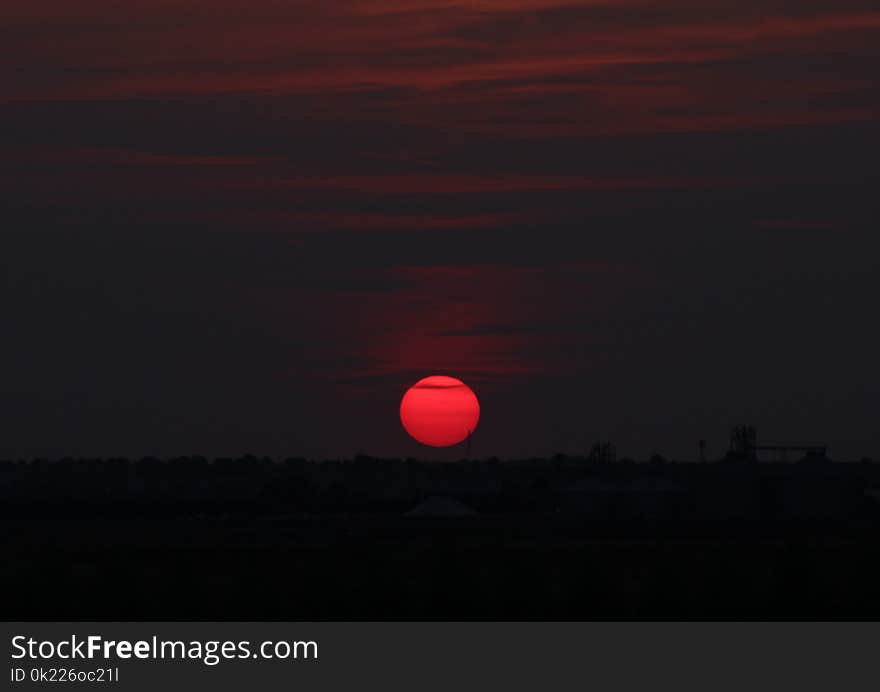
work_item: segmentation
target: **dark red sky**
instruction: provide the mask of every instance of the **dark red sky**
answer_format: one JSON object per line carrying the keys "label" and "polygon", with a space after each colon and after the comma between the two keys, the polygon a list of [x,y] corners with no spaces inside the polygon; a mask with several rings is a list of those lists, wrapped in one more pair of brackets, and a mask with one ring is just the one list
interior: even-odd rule
{"label": "dark red sky", "polygon": [[581,3],[544,0],[189,1],[5,1],[0,12],[0,202],[4,217],[0,238],[0,456],[142,454],[419,455],[400,427],[396,408],[407,385],[433,372],[458,376],[475,388],[484,409],[473,452],[508,456],[583,451],[597,438],[616,440],[622,454],[695,456],[699,437],[720,454],[730,424],[753,421],[764,439],[827,442],[835,456],[880,455],[880,364],[877,167],[880,139],[880,12],[873,1],[649,0]]}

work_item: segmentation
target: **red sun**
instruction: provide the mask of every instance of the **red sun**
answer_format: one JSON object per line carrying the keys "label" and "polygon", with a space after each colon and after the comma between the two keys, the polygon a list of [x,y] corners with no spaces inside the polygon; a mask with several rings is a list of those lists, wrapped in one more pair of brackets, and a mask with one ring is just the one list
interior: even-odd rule
{"label": "red sun", "polygon": [[462,442],[476,429],[480,415],[480,407],[476,396],[472,390],[460,380],[448,376],[434,375],[422,379],[407,390],[400,404],[400,417],[404,428],[416,440],[426,445],[436,447],[446,447]]}

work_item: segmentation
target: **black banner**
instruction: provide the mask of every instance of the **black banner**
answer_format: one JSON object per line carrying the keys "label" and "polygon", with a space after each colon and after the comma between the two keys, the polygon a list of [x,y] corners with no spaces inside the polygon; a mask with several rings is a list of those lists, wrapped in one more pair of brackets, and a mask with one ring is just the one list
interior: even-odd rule
{"label": "black banner", "polygon": [[683,690],[748,689],[796,689],[802,685],[849,689],[852,682],[872,680],[875,645],[880,629],[876,624],[744,623],[39,623],[5,623],[1,626],[7,653],[6,688],[13,690],[61,689],[124,690],[379,690],[383,692],[433,690],[644,690],[650,688]]}

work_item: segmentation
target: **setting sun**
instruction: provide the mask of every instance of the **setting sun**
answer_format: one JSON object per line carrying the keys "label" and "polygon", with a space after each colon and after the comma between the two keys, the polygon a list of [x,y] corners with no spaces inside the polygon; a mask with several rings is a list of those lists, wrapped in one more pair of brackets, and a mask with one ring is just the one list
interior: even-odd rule
{"label": "setting sun", "polygon": [[436,447],[448,447],[464,441],[476,429],[480,415],[480,407],[476,396],[472,390],[460,380],[446,376],[435,375],[424,378],[408,389],[401,402],[400,415],[403,426],[414,439],[426,445]]}

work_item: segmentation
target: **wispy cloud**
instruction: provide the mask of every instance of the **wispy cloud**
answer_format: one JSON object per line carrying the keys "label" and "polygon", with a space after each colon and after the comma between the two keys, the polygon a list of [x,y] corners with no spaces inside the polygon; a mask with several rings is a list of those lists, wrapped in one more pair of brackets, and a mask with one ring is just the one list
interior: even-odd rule
{"label": "wispy cloud", "polygon": [[[41,4],[39,14],[16,2],[0,32],[7,58],[2,102],[191,98],[238,94],[308,97],[317,116],[341,121],[353,115],[336,96],[346,94],[364,118],[387,118],[418,125],[548,136],[783,126],[788,123],[869,120],[879,112],[869,63],[877,59],[880,12],[861,0],[793,6],[789,3],[713,3],[711,7],[683,0],[623,2],[546,2],[539,0],[422,3],[370,1],[284,5],[271,0],[257,0],[245,14],[232,4],[213,5],[208,13],[200,3],[108,6],[101,0],[86,0],[73,11],[67,3]],[[842,89],[866,96],[863,105],[815,110],[813,99],[820,94],[839,94]],[[804,65],[796,80],[773,74],[773,64],[794,57]],[[845,60],[853,75],[829,74],[822,66]],[[761,59],[770,70],[754,70],[747,65],[749,59]],[[724,89],[717,89],[719,76],[724,75]]]}

